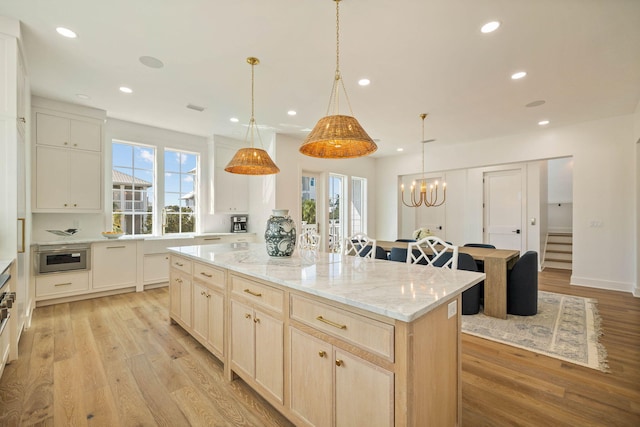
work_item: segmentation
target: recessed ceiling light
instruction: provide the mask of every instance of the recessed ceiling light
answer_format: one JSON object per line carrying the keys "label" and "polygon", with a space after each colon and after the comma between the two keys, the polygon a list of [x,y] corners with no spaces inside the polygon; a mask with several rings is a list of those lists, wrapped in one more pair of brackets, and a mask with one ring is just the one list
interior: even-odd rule
{"label": "recessed ceiling light", "polygon": [[537,100],[532,102],[531,102],[525,105],[525,106],[530,108],[533,107],[541,106],[541,105],[545,104],[546,101],[544,100]]}
{"label": "recessed ceiling light", "polygon": [[158,69],[163,67],[164,65],[162,61],[154,57],[148,56],[142,56],[138,59],[142,64],[148,67]]}
{"label": "recessed ceiling light", "polygon": [[90,99],[90,96],[89,96],[85,94],[76,94],[76,97],[80,99],[86,100]]}
{"label": "recessed ceiling light", "polygon": [[230,118],[230,121],[234,123],[240,122],[239,121],[239,119],[235,117],[231,117],[233,118]]}
{"label": "recessed ceiling light", "polygon": [[520,79],[521,79],[527,75],[527,73],[523,71],[519,71],[521,72],[517,72],[513,74],[512,74],[511,78],[515,80]]}
{"label": "recessed ceiling light", "polygon": [[58,33],[59,34],[65,37],[70,38],[77,38],[77,34],[73,31],[67,28],[63,27],[57,27],[56,30]]}
{"label": "recessed ceiling light", "polygon": [[128,87],[123,86],[119,88],[120,91],[124,93],[130,94],[134,91]]}
{"label": "recessed ceiling light", "polygon": [[366,78],[363,78],[359,80],[358,83],[360,86],[368,86],[370,84],[370,80]]}
{"label": "recessed ceiling light", "polygon": [[396,151],[398,152],[402,152],[403,150],[403,148],[397,148]]}
{"label": "recessed ceiling light", "polygon": [[538,122],[539,125],[544,126],[549,124],[551,122],[548,120],[542,120]]}
{"label": "recessed ceiling light", "polygon": [[290,116],[294,116],[298,113],[297,112],[293,110],[290,110],[286,113]]}
{"label": "recessed ceiling light", "polygon": [[481,27],[481,32],[484,33],[490,33],[496,30],[500,27],[501,23],[498,21],[492,21],[485,24]]}

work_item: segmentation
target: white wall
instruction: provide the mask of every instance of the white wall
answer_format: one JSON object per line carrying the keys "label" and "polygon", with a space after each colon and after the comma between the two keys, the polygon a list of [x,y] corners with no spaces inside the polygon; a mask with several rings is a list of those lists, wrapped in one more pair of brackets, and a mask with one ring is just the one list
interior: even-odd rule
{"label": "white wall", "polygon": [[[627,185],[635,181],[635,159],[634,116],[626,115],[545,130],[466,143],[445,145],[434,143],[427,147],[428,171],[461,169],[570,156],[574,158],[573,199],[574,255],[572,283],[603,288],[632,291],[636,281],[637,257],[635,246],[635,197]],[[376,159],[378,202],[376,206],[377,225],[376,236],[381,239],[394,239],[398,217],[397,206],[385,201],[398,195],[397,176],[407,174],[412,166],[415,173],[419,172],[419,163],[409,155]],[[479,213],[480,218],[467,218],[468,223],[458,225],[466,230],[465,237],[470,240],[481,236],[482,220]],[[469,185],[466,189],[468,203],[476,203],[481,196],[481,189]],[[593,221],[601,222],[602,227],[590,227]],[[640,127],[640,120],[635,118],[636,127]],[[468,182],[478,182],[470,177]],[[448,192],[453,193],[454,189],[449,187]],[[621,253],[630,256],[619,257]],[[379,196],[386,195],[384,201]]]}

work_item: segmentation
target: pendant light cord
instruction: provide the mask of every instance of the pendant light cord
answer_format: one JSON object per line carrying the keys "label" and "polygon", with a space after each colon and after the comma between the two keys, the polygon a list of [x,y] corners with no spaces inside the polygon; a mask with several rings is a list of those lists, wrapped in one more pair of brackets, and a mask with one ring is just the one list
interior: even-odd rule
{"label": "pendant light cord", "polygon": [[334,115],[339,114],[339,89],[338,84],[342,85],[342,90],[344,94],[351,116],[353,116],[353,113],[349,98],[344,83],[344,81],[341,76],[340,67],[340,32],[339,5],[341,0],[334,0],[336,4],[336,68],[335,75],[326,115],[328,116],[330,112],[332,104],[334,105]]}
{"label": "pendant light cord", "polygon": [[251,65],[251,113],[249,125],[245,137],[245,141],[250,138],[250,147],[254,149],[254,129],[258,136],[258,139],[262,148],[264,148],[258,128],[255,123],[254,112],[254,85],[255,87],[254,78],[254,66],[260,62],[255,58],[248,58],[247,60]]}

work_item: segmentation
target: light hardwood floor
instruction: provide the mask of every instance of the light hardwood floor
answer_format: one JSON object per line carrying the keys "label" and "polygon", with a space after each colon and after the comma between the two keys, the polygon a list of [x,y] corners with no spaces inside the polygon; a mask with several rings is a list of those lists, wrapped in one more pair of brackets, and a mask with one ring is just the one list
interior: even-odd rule
{"label": "light hardwood floor", "polygon": [[[0,382],[0,426],[58,425],[147,426],[286,426],[291,424],[240,381],[225,382],[222,375],[222,365],[178,326],[169,324],[167,312],[168,288],[39,308],[34,313],[32,327],[22,335],[19,360],[7,366]],[[605,335],[601,338],[609,354],[610,374],[601,372],[463,334],[463,426],[564,425],[640,426],[640,300],[628,294],[569,286],[569,272],[549,270],[540,274],[540,290],[597,298]]]}

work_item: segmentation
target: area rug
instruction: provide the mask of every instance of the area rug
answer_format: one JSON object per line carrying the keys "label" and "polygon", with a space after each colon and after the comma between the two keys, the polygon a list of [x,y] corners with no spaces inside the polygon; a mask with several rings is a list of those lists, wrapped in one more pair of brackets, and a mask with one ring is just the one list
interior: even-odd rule
{"label": "area rug", "polygon": [[608,370],[606,349],[598,340],[601,334],[600,319],[596,305],[598,300],[540,291],[538,295],[538,313],[533,316],[522,316],[508,315],[506,320],[486,316],[482,313],[462,316],[462,332],[542,354],[587,367],[607,372]]}

